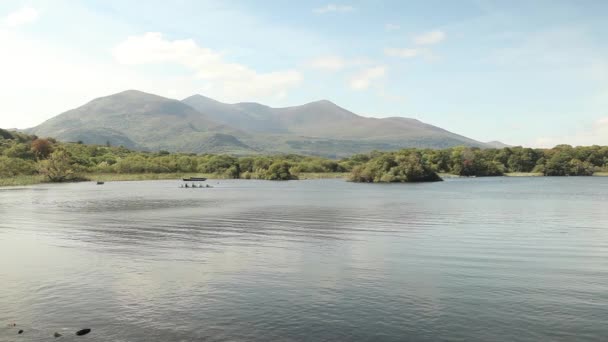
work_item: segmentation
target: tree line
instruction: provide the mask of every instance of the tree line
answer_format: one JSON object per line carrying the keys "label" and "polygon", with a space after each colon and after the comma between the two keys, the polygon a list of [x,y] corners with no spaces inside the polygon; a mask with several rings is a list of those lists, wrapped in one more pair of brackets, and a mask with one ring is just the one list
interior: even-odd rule
{"label": "tree line", "polygon": [[608,171],[608,146],[573,147],[568,145],[559,145],[550,149],[538,149],[519,147],[508,147],[500,149],[483,149],[467,147],[457,147],[439,150],[429,149],[405,149],[393,152],[372,152],[338,160],[317,157],[294,155],[259,155],[238,157],[227,155],[171,153],[165,151],[153,152],[135,151],[115,146],[86,145],[81,143],[63,143],[50,138],[41,138],[31,135],[0,129],[0,178],[40,174],[55,182],[77,180],[82,174],[95,173],[203,173],[225,178],[284,180],[296,179],[300,173],[327,173],[350,172],[350,180],[358,182],[404,182],[437,181],[441,172],[464,176],[500,176],[511,172],[537,173],[549,176],[589,176],[595,172]]}

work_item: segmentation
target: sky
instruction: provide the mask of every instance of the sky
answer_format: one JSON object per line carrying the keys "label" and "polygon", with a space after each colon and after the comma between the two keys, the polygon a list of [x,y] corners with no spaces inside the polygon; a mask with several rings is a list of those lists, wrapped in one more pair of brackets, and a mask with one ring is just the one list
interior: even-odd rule
{"label": "sky", "polygon": [[258,102],[277,107],[292,106],[325,98],[357,114],[374,117],[411,117],[481,141],[497,140],[514,145],[549,147],[562,143],[575,145],[608,144],[608,5],[608,1],[530,1],[438,0],[416,1],[213,1],[61,1],[0,1],[0,128],[28,128],[93,99],[132,88],[180,100],[197,93],[225,102]]}

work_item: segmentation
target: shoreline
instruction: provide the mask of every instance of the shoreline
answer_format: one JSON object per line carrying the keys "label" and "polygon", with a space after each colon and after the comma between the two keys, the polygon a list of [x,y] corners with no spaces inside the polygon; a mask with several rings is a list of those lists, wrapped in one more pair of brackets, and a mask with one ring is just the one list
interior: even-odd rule
{"label": "shoreline", "polygon": [[[178,180],[189,177],[204,177],[211,180],[224,179],[228,179],[220,175],[197,173],[140,173],[132,174],[86,173],[81,176],[87,180],[75,181],[76,182],[93,182],[97,181],[106,182],[136,181],[159,180]],[[40,175],[30,175],[28,176],[20,176],[8,178],[0,178],[0,188],[7,187],[32,185],[41,184],[52,184],[53,182],[46,181],[44,176]],[[300,173],[297,180],[330,179],[346,179],[349,173]],[[561,177],[559,176],[545,176],[540,173],[527,173],[519,172],[517,173],[506,173],[501,176],[478,177],[479,178],[498,177]],[[477,178],[477,177],[468,177],[445,173],[438,173],[442,179],[451,178]],[[590,176],[579,176],[582,177],[608,177],[608,172],[597,172]]]}
{"label": "shoreline", "polygon": [[[133,174],[93,173],[86,173],[81,176],[86,180],[74,181],[75,182],[95,182],[99,181],[104,182],[135,181],[160,180],[180,180],[184,178],[195,177],[203,177],[211,180],[228,179],[220,175],[199,173],[137,173]],[[53,182],[47,181],[43,175],[30,175],[28,176],[20,176],[8,178],[0,178],[0,187],[23,186],[41,184],[52,184]],[[340,179],[348,177],[348,173],[300,173],[298,176],[300,180],[323,179]]]}

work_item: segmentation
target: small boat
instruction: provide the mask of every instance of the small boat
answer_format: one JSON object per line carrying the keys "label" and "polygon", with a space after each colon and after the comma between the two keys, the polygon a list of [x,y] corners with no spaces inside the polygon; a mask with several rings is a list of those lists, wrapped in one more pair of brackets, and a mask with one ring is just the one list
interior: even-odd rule
{"label": "small boat", "polygon": [[102,181],[97,181],[96,185],[97,184],[98,185],[102,185],[105,183]]}
{"label": "small boat", "polygon": [[189,178],[183,178],[183,181],[206,181],[207,179],[208,178],[196,177],[191,177]]}

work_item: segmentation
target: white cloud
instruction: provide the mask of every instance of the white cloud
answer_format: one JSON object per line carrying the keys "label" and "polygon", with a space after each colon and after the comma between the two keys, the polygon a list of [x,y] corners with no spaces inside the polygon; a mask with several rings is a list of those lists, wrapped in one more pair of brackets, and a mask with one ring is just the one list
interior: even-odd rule
{"label": "white cloud", "polygon": [[598,128],[608,127],[608,117],[603,117],[605,118],[598,119],[595,124],[595,127]]}
{"label": "white cloud", "polygon": [[369,68],[362,71],[351,78],[350,83],[350,87],[355,90],[364,90],[368,88],[373,80],[381,78],[385,76],[388,67],[382,66],[377,66],[375,67]]}
{"label": "white cloud", "polygon": [[342,57],[338,56],[323,56],[314,59],[310,61],[308,65],[314,69],[318,69],[335,72],[348,68],[358,66],[366,65],[371,63],[368,59],[362,58],[346,59]]}
{"label": "white cloud", "polygon": [[236,63],[225,61],[223,56],[219,52],[200,46],[192,39],[176,40],[171,41],[164,38],[162,34],[157,32],[149,32],[139,36],[132,36],[128,38],[113,49],[113,55],[119,63],[129,65],[171,63],[183,66],[193,71],[196,78],[210,82],[213,89],[219,87],[224,97],[231,98],[235,97],[262,96],[284,96],[286,90],[299,84],[302,79],[300,72],[293,70],[259,73],[249,67]]}
{"label": "white cloud", "polygon": [[6,26],[10,27],[14,27],[23,25],[28,24],[34,22],[38,19],[39,15],[39,11],[32,7],[25,6],[9,14],[5,17],[3,21]]}
{"label": "white cloud", "polygon": [[319,14],[323,14],[331,12],[349,12],[354,11],[355,8],[349,5],[344,5],[328,4],[324,6],[317,8],[316,8],[312,11]]}
{"label": "white cloud", "polygon": [[388,23],[389,24],[385,24],[385,30],[390,32],[391,31],[399,30],[400,29],[400,25]]}
{"label": "white cloud", "polygon": [[437,44],[445,39],[446,36],[444,32],[437,30],[418,35],[413,38],[413,42],[416,47],[400,48],[385,48],[384,52],[388,57],[410,58],[422,56],[431,61],[438,59],[437,55],[434,55],[431,49],[424,46]]}
{"label": "white cloud", "polygon": [[[52,116],[81,105],[95,98],[112,94],[128,89],[135,89],[163,96],[180,99],[197,93],[201,93],[222,101],[235,102],[244,100],[277,103],[285,94],[285,75],[278,77],[271,73],[255,74],[254,79],[249,78],[245,79],[207,81],[190,75],[149,72],[151,68],[139,69],[127,64],[114,63],[105,56],[93,57],[82,54],[78,47],[62,46],[43,39],[33,39],[22,32],[0,29],[0,46],[12,53],[0,53],[0,74],[2,78],[0,85],[0,93],[5,95],[2,99],[2,111],[0,111],[0,127],[12,127],[25,128],[37,125]],[[252,82],[251,86],[244,84],[248,79]],[[250,87],[261,87],[252,91]]]}
{"label": "white cloud", "polygon": [[340,57],[336,56],[328,56],[324,57],[320,57],[315,59],[310,62],[310,65],[312,68],[321,69],[332,71],[337,71],[342,69],[347,66],[347,61]]}
{"label": "white cloud", "polygon": [[409,58],[418,56],[426,51],[424,50],[426,49],[416,48],[386,48],[384,51],[386,56],[394,57]]}
{"label": "white cloud", "polygon": [[575,146],[606,145],[608,144],[608,117],[604,117],[597,120],[585,128],[578,131],[571,135],[566,136],[544,137],[537,138],[533,143],[534,146],[546,148],[550,148],[560,144],[569,144]]}
{"label": "white cloud", "polygon": [[427,32],[416,36],[414,38],[414,43],[417,45],[433,45],[441,42],[442,41],[446,38],[446,34],[442,31],[438,30],[434,30],[434,31]]}
{"label": "white cloud", "polygon": [[[132,88],[152,91],[151,85],[156,84],[152,80],[141,78],[127,70],[108,65],[97,60],[84,57],[78,50],[59,47],[45,40],[32,40],[18,32],[0,29],[0,46],[12,53],[0,53],[0,74],[2,78],[0,85],[0,93],[6,95],[3,99],[3,109],[0,113],[0,126],[25,128],[40,124],[44,119],[85,103],[93,98]],[[169,87],[168,82],[159,86]]]}

